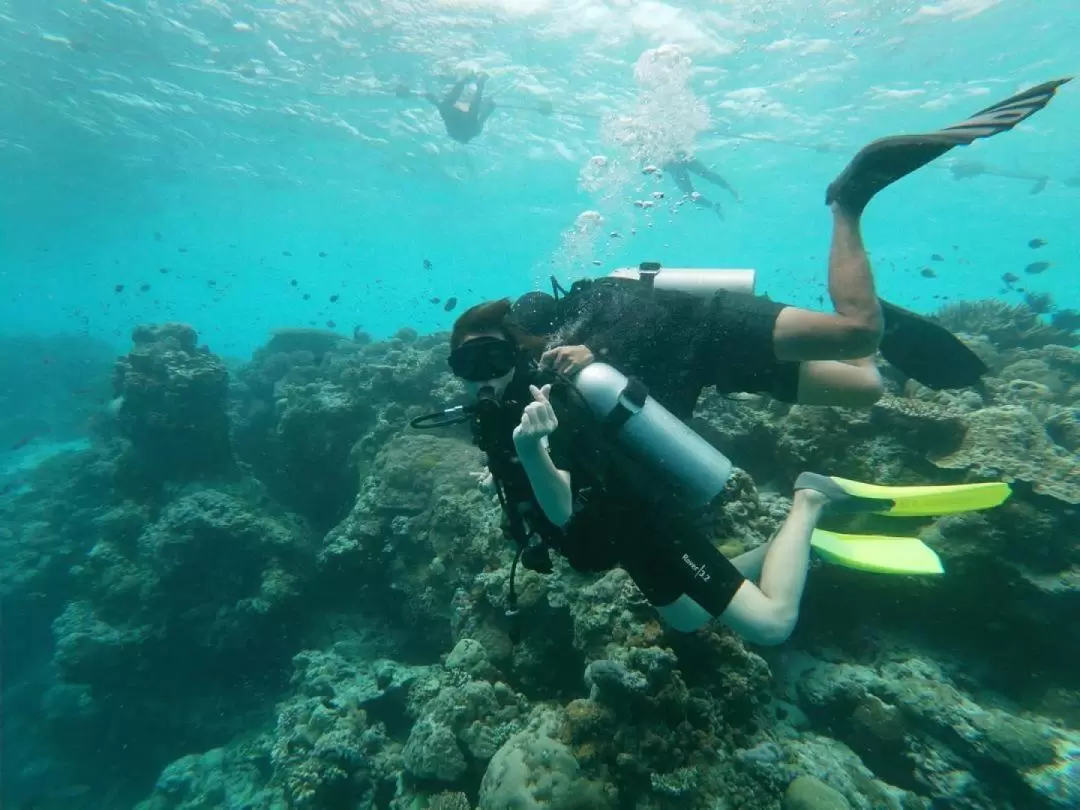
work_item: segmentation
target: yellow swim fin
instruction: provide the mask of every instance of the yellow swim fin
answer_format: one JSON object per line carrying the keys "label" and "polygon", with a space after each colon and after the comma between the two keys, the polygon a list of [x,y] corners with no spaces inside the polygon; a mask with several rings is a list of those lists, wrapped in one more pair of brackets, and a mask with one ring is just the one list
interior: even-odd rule
{"label": "yellow swim fin", "polygon": [[855,569],[879,573],[905,575],[939,575],[945,572],[938,554],[918,538],[877,535],[847,535],[815,528],[811,538],[811,547],[827,562]]}
{"label": "yellow swim fin", "polygon": [[837,477],[806,472],[799,475],[794,489],[812,489],[825,493],[830,499],[827,509],[832,514],[869,513],[901,517],[927,517],[989,509],[1002,504],[1010,495],[1012,490],[1008,483],[1000,482],[926,486],[887,486],[865,483]]}

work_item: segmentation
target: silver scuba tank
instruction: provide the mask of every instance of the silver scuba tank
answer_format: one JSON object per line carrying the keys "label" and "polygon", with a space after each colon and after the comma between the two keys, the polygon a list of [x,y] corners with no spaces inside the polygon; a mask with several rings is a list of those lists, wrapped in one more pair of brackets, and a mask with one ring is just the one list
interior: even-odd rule
{"label": "silver scuba tank", "polygon": [[753,294],[756,280],[756,271],[751,269],[707,268],[663,268],[657,263],[646,262],[635,268],[626,267],[614,270],[608,277],[639,281],[657,290],[672,290],[703,297],[709,297],[722,290]]}
{"label": "silver scuba tank", "polygon": [[724,455],[649,395],[643,384],[628,378],[612,366],[598,361],[583,368],[573,379],[574,386],[600,421],[626,450],[641,460],[658,475],[663,476],[690,507],[706,508],[721,494],[732,472],[732,464]]}

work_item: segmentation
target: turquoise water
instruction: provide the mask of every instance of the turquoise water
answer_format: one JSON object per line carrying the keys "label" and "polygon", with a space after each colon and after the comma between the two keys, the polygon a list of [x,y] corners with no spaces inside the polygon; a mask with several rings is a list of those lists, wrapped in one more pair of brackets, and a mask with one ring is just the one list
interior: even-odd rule
{"label": "turquoise water", "polygon": [[[1044,336],[1021,313],[968,311],[955,318],[992,367],[979,387],[938,393],[885,373],[890,399],[869,409],[805,408],[712,396],[701,412],[743,470],[721,551],[735,555],[771,538],[801,469],[887,483],[1017,482],[1012,502],[983,516],[869,531],[921,532],[946,559],[944,584],[814,567],[795,640],[776,651],[663,631],[638,591],[600,578],[522,576],[523,648],[511,643],[503,592],[513,548],[498,531],[498,505],[465,429],[406,431],[410,418],[458,402],[463,389],[446,374],[444,332],[469,305],[656,260],[669,266],[756,268],[759,294],[824,310],[831,221],[824,190],[862,145],[882,135],[938,130],[1032,85],[1077,73],[1078,0],[138,0],[0,0],[0,657],[4,708],[0,804],[26,810],[360,808],[501,810],[517,776],[543,792],[549,774],[584,775],[550,810],[624,808],[651,810],[776,807],[799,775],[833,786],[856,808],[904,807],[1073,808],[1080,793],[1080,694],[1076,687],[1080,591],[1080,390],[1071,324]],[[1058,309],[1080,310],[1080,81],[1012,131],[954,150],[874,198],[862,223],[881,297],[924,313],[956,301],[1049,294]],[[456,144],[423,93],[439,94],[477,70],[498,107],[476,140]],[[688,150],[737,188],[739,199],[695,177],[698,190],[723,206],[724,218],[683,198],[671,179],[648,170]],[[535,728],[529,769],[508,766],[507,739],[542,709],[558,710],[574,750]],[[330,330],[354,341],[295,331],[266,346],[271,330],[299,326]],[[432,719],[454,729],[442,765]]]}
{"label": "turquoise water", "polygon": [[[815,307],[824,287],[829,220],[823,189],[857,147],[876,136],[945,126],[1024,87],[1074,72],[1080,10],[1069,0],[988,0],[678,3],[584,0],[463,0],[459,2],[108,2],[7,0],[0,4],[0,174],[3,178],[0,321],[5,332],[81,332],[125,348],[133,325],[170,319],[191,323],[214,351],[245,358],[273,327],[329,323],[346,335],[357,325],[378,338],[408,324],[423,332],[447,328],[455,315],[430,299],[456,296],[462,305],[545,286],[552,271],[565,282],[648,259],[675,265],[756,267],[762,293]],[[927,312],[949,299],[1003,295],[1000,275],[1013,271],[1029,290],[1052,293],[1060,306],[1080,306],[1075,277],[1078,254],[1080,88],[1072,84],[1045,110],[1010,133],[960,149],[887,192],[870,207],[864,226],[882,296]],[[726,220],[694,207],[639,209],[633,203],[660,187],[673,202],[677,191],[643,175],[612,135],[619,119],[692,148],[741,192],[741,205],[702,183],[701,190],[724,202]],[[392,93],[398,83],[440,94],[469,69],[486,71],[498,108],[480,137],[464,146],[449,140],[432,105]],[[580,172],[598,154],[624,179],[595,192],[583,187]],[[599,211],[605,220],[594,232],[576,233],[575,221],[586,211]],[[954,169],[974,160],[990,173],[957,181]],[[634,76],[660,47],[662,58],[651,79]],[[1053,262],[1047,273],[1026,277],[1022,269],[1035,259]],[[935,252],[943,257],[932,280],[919,275]],[[1049,179],[1039,195],[1025,177]],[[1035,237],[1049,243],[1036,252],[1026,244]]]}

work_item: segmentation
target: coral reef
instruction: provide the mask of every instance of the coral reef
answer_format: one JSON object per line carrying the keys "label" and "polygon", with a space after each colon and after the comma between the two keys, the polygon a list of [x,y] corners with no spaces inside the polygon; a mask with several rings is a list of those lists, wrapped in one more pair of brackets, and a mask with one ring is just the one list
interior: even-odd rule
{"label": "coral reef", "polygon": [[232,463],[227,410],[228,373],[223,361],[205,349],[196,347],[197,335],[189,325],[169,323],[159,326],[139,326],[132,333],[134,345],[129,354],[117,361],[114,376],[114,394],[119,401],[116,417],[119,433],[130,442],[125,463],[125,488],[137,491],[171,480],[183,481],[226,470]]}
{"label": "coral reef", "polygon": [[185,325],[139,328],[132,351],[116,365],[117,404],[90,448],[48,460],[0,508],[0,600],[10,621],[4,647],[6,727],[22,744],[4,752],[6,803],[64,801],[67,808],[387,810],[530,808],[634,808],[640,810],[1018,808],[1076,807],[1080,751],[1074,675],[1080,665],[1080,469],[1080,358],[1067,323],[1047,324],[1033,308],[990,304],[950,308],[939,317],[968,336],[994,369],[980,389],[943,393],[891,378],[889,396],[864,410],[781,405],[761,397],[706,397],[697,413],[705,432],[739,467],[710,523],[718,545],[731,556],[764,543],[786,515],[791,482],[803,468],[896,484],[1001,479],[1015,483],[1010,503],[985,513],[899,521],[868,515],[836,520],[838,529],[918,534],[943,557],[948,574],[936,579],[883,577],[815,564],[796,635],[781,649],[757,651],[717,625],[689,635],[668,631],[622,570],[579,576],[557,557],[552,575],[517,570],[520,640],[514,642],[505,610],[512,548],[480,455],[462,426],[434,434],[408,430],[409,418],[453,404],[463,389],[445,370],[445,335],[421,337],[407,328],[383,343],[314,330],[282,330],[231,375]]}

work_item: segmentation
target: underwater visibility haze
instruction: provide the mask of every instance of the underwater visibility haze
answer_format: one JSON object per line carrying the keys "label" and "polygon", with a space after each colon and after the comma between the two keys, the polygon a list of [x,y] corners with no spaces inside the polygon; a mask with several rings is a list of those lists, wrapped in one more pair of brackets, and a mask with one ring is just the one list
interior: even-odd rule
{"label": "underwater visibility haze", "polygon": [[585,810],[964,810],[1080,807],[1080,89],[1080,6],[1065,0],[0,0],[0,806],[28,810]]}

